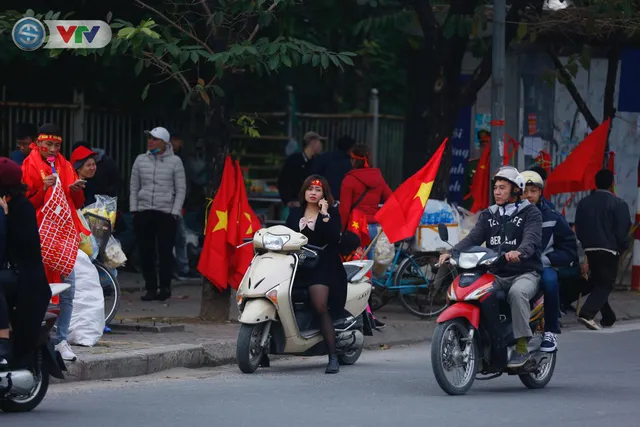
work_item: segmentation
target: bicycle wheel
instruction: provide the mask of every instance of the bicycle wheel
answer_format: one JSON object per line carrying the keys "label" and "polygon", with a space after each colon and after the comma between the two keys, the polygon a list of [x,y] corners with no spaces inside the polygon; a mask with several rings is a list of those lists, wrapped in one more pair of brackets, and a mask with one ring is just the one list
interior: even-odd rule
{"label": "bicycle wheel", "polygon": [[94,264],[99,274],[100,280],[104,295],[105,319],[105,324],[107,325],[114,319],[119,308],[121,295],[119,284],[117,280],[102,263],[95,261]]}
{"label": "bicycle wheel", "polygon": [[448,287],[444,285],[447,280],[443,280],[436,284],[435,278],[434,265],[438,260],[437,256],[429,254],[408,255],[401,263],[394,279],[394,288],[396,288],[398,298],[403,307],[413,314],[421,318],[426,318],[438,315],[446,306],[446,294]]}

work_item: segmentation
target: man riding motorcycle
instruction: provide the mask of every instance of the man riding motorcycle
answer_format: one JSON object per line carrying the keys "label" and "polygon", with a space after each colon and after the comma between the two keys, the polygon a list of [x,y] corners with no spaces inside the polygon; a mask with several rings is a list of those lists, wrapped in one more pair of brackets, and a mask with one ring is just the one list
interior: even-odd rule
{"label": "man riding motorcycle", "polygon": [[[515,351],[508,364],[508,368],[520,368],[530,359],[526,345],[532,334],[529,324],[530,312],[530,301],[537,293],[542,267],[540,251],[542,236],[542,216],[536,206],[521,198],[525,187],[524,180],[516,168],[509,166],[504,166],[493,177],[493,192],[495,204],[481,212],[476,224],[466,237],[454,247],[453,251],[459,252],[486,242],[486,247],[505,254],[507,264],[494,270],[496,284],[508,293],[507,299],[511,309],[513,332],[516,343]],[[508,222],[515,224],[513,240],[507,240],[504,235],[504,225]],[[440,256],[440,264],[445,263],[451,256],[448,252]]]}
{"label": "man riding motorcycle", "polygon": [[541,278],[541,285],[544,291],[545,311],[545,329],[544,338],[539,351],[552,352],[557,350],[557,340],[555,334],[560,333],[559,322],[559,282],[557,268],[574,266],[578,261],[576,237],[565,218],[560,214],[549,207],[542,196],[544,185],[543,179],[537,172],[525,170],[522,174],[525,184],[524,196],[531,203],[537,206],[542,216],[542,256],[543,270]]}

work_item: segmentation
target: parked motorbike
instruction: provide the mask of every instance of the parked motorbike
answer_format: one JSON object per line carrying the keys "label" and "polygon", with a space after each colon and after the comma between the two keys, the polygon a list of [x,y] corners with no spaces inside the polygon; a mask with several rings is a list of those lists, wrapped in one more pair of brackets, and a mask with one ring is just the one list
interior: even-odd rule
{"label": "parked motorbike", "polygon": [[[299,289],[294,286],[297,269],[312,266],[322,254],[322,248],[309,245],[307,237],[284,226],[279,225],[259,230],[247,244],[253,243],[256,254],[237,291],[237,302],[240,314],[239,319],[241,325],[237,342],[237,364],[243,373],[254,373],[260,365],[263,355],[273,354],[307,356],[327,355],[327,349],[321,335],[307,289]],[[372,261],[363,260],[344,263],[348,281],[348,293],[343,313],[332,313],[336,335],[336,343],[339,363],[343,365],[354,365],[362,353],[365,335],[372,335],[372,320],[366,309],[372,287],[366,275],[373,265]]]}
{"label": "parked motorbike", "polygon": [[[0,410],[4,412],[28,412],[36,408],[43,400],[48,390],[49,382],[49,376],[60,379],[64,379],[64,372],[66,368],[59,352],[55,351],[50,337],[50,333],[57,319],[56,315],[48,310],[42,323],[37,346],[31,353],[20,361],[12,362],[9,367],[0,371]],[[58,295],[69,288],[70,284],[51,284],[52,295]]]}
{"label": "parked motorbike", "polygon": [[[530,327],[534,335],[527,346],[531,357],[525,365],[516,369],[507,368],[507,364],[515,350],[515,341],[512,328],[511,312],[506,293],[494,285],[494,276],[490,271],[506,261],[503,254],[484,247],[477,246],[453,255],[449,262],[460,271],[447,292],[448,306],[438,317],[431,347],[432,366],[435,377],[442,390],[450,395],[463,395],[470,389],[475,379],[484,380],[496,378],[504,374],[517,375],[525,386],[531,389],[544,388],[552,378],[556,362],[556,353],[539,352],[544,328],[543,293],[540,289],[531,301]],[[448,229],[443,223],[438,225],[440,240],[448,242]],[[511,223],[507,223],[503,231],[508,241],[512,239],[514,231]],[[461,372],[458,380],[449,379],[448,375],[457,370]]]}

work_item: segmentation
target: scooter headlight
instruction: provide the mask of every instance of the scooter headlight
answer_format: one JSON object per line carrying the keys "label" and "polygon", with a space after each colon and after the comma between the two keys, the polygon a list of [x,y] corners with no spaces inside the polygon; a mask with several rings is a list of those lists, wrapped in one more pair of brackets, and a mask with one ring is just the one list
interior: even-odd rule
{"label": "scooter headlight", "polygon": [[484,254],[480,253],[461,253],[459,257],[458,264],[462,269],[472,269],[477,266],[480,259]]}
{"label": "scooter headlight", "polygon": [[282,250],[285,244],[289,241],[290,237],[288,236],[275,235],[270,233],[266,233],[263,237],[263,247],[269,250],[278,251]]}

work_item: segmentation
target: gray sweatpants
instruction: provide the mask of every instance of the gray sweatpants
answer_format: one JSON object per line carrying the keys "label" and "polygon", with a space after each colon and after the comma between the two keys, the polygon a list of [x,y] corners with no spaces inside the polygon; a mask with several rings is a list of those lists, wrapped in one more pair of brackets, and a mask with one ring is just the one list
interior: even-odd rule
{"label": "gray sweatpants", "polygon": [[532,334],[529,324],[530,316],[530,300],[536,295],[539,285],[540,275],[535,272],[530,272],[518,276],[504,277],[495,276],[495,283],[503,290],[508,293],[507,299],[511,309],[512,321],[514,337],[516,339],[523,337],[531,338]]}

